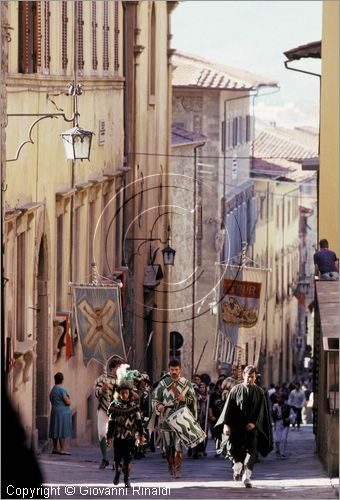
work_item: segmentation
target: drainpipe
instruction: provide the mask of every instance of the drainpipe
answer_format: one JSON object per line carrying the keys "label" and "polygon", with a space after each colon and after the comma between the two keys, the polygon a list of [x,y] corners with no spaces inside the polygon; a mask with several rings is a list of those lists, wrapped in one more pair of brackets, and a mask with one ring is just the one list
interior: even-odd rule
{"label": "drainpipe", "polygon": [[[196,232],[197,218],[196,214],[197,194],[197,149],[204,146],[205,142],[201,144],[194,147],[194,183],[193,206],[194,211],[193,214],[193,254],[192,261],[193,277],[195,276],[196,262]],[[195,365],[194,363],[195,333],[195,303],[196,299],[195,280],[192,284],[192,330],[191,345],[192,353],[191,366],[192,378],[194,374]]]}

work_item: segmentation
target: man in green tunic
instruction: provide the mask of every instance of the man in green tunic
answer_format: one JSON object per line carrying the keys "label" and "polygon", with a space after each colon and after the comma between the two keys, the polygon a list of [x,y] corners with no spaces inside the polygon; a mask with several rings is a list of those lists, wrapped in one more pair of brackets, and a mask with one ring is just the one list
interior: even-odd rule
{"label": "man in green tunic", "polygon": [[187,406],[195,418],[197,417],[196,398],[194,389],[190,381],[180,375],[181,369],[181,365],[178,360],[174,359],[169,362],[169,373],[163,377],[156,388],[153,401],[154,413],[159,416],[159,427],[162,435],[163,445],[168,463],[170,475],[172,474],[177,478],[181,478],[182,448],[182,443],[175,433],[167,423],[166,418],[174,411],[185,405]]}
{"label": "man in green tunic", "polygon": [[258,451],[262,456],[266,456],[272,449],[272,432],[269,414],[266,399],[262,389],[255,384],[256,376],[256,368],[251,365],[247,365],[243,371],[243,382],[233,387],[226,402],[220,418],[216,425],[217,428],[223,428],[223,433],[227,436],[226,440],[227,456],[233,461],[233,476],[234,480],[240,480],[242,474],[242,480],[246,488],[253,487],[250,480]]}

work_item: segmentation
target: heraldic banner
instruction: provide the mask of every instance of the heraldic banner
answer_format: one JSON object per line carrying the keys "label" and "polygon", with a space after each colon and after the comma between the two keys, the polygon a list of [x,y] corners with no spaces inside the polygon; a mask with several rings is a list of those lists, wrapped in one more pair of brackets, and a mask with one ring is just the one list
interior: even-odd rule
{"label": "heraldic banner", "polygon": [[254,267],[241,267],[228,265],[224,271],[221,283],[223,296],[220,305],[220,313],[219,330],[217,334],[215,346],[215,359],[224,363],[236,364],[240,362],[246,365],[251,364],[258,365],[262,336],[266,288],[266,270]]}
{"label": "heraldic banner", "polygon": [[93,358],[104,365],[111,356],[115,354],[125,359],[126,358],[125,347],[122,332],[121,307],[120,300],[120,288],[117,286],[106,286],[74,285],[73,290],[77,327],[82,346],[84,363],[86,367],[89,361]]}

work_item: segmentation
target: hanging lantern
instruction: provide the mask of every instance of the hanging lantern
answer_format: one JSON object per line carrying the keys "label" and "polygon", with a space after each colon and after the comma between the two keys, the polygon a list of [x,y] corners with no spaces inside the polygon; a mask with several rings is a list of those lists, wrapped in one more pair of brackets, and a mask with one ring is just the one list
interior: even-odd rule
{"label": "hanging lantern", "polygon": [[79,159],[82,160],[86,159],[89,160],[90,156],[91,145],[93,133],[92,131],[89,131],[79,127],[75,127],[62,133],[61,136],[62,137],[65,149],[66,159],[75,160]]}
{"label": "hanging lantern", "polygon": [[176,252],[175,250],[168,246],[162,250],[163,255],[163,259],[164,265],[174,265],[175,256]]}

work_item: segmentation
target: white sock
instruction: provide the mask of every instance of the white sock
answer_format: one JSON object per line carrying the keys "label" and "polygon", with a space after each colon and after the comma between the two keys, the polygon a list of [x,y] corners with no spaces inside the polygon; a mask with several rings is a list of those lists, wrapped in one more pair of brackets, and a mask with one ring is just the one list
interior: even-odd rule
{"label": "white sock", "polygon": [[252,470],[251,470],[247,467],[245,467],[244,472],[242,479],[244,482],[246,479],[250,480],[252,474]]}
{"label": "white sock", "polygon": [[243,466],[244,465],[240,462],[235,462],[233,466],[233,470],[235,474],[241,474]]}

